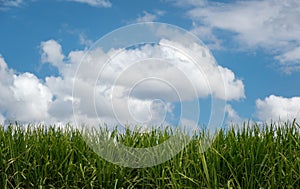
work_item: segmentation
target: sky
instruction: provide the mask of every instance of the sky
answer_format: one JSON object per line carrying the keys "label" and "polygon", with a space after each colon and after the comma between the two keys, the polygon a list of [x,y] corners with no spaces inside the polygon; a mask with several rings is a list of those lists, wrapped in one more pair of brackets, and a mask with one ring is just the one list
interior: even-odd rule
{"label": "sky", "polygon": [[[91,124],[101,122],[115,124],[116,122],[146,125],[169,124],[208,124],[213,115],[213,102],[221,102],[224,115],[224,123],[239,123],[250,120],[264,122],[300,118],[300,0],[252,0],[246,1],[216,0],[212,1],[200,0],[126,0],[122,1],[104,0],[0,0],[0,124],[15,120],[26,123],[38,122],[53,123],[83,122]],[[110,37],[110,33],[124,26],[145,22],[165,23],[181,28],[200,39],[204,44],[185,44],[172,35],[160,40],[155,44],[143,44],[139,47],[103,49],[101,38]],[[176,51],[166,48],[166,45],[179,47],[193,57],[197,57],[205,51],[208,55],[200,64],[206,74],[198,72],[186,58]],[[105,61],[117,53],[119,53],[104,70],[103,78],[98,75]],[[170,60],[170,64],[157,60],[147,62],[145,58],[153,58],[160,59],[164,58]],[[143,58],[142,64],[130,64]],[[192,92],[191,83],[196,85],[195,93]],[[175,96],[177,89],[180,94],[180,100]],[[223,79],[222,83],[216,73],[220,73]],[[133,65],[128,70],[124,67],[129,65]],[[85,60],[92,60],[92,63],[85,63]],[[115,79],[119,79],[117,83],[110,82]],[[126,29],[124,32],[123,38],[126,38]],[[162,78],[160,80],[150,78],[150,77]],[[114,77],[119,74],[120,78]]]}

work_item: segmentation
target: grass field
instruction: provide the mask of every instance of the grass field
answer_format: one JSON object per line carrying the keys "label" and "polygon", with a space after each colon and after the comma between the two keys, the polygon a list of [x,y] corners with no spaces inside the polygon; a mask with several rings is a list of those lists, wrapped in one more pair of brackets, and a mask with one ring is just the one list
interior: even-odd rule
{"label": "grass field", "polygon": [[[258,127],[256,124],[244,126],[243,129],[238,130],[219,131],[211,147],[205,153],[201,153],[200,136],[194,136],[194,140],[172,159],[164,163],[153,167],[136,169],[123,167],[107,162],[91,150],[86,144],[79,131],[68,126],[63,130],[55,127],[35,126],[26,127],[13,125],[6,128],[0,125],[0,188],[131,188],[254,188],[300,188],[300,126],[295,121],[289,123],[271,124]],[[169,137],[170,133],[159,130],[142,135],[138,133],[126,132],[117,138],[118,141],[130,146],[148,146],[153,143],[160,142]]]}

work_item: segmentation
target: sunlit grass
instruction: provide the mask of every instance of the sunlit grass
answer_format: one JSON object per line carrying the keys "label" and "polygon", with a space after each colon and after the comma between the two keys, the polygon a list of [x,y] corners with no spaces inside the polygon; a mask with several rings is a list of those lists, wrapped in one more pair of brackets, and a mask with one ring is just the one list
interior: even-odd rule
{"label": "sunlit grass", "polygon": [[[226,131],[220,129],[211,147],[205,153],[201,153],[200,135],[193,136],[194,139],[178,154],[170,160],[162,164],[153,167],[136,169],[123,167],[107,162],[91,150],[82,137],[81,132],[68,125],[63,129],[38,125],[25,127],[20,125],[11,125],[5,128],[0,125],[0,188],[36,188],[40,187],[49,188],[232,188],[296,188],[300,186],[300,126],[295,122],[259,126],[255,124],[239,126],[240,130],[231,129]],[[128,146],[138,147],[145,147],[157,145],[168,139],[172,133],[164,130],[154,130],[143,134],[127,131],[122,134],[115,132],[108,133],[116,140]]]}

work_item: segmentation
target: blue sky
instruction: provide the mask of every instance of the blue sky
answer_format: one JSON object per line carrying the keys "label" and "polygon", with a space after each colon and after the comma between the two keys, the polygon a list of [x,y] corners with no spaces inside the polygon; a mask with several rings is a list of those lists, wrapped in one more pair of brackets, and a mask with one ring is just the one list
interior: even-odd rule
{"label": "blue sky", "polygon": [[[227,104],[224,110],[226,114],[226,122],[239,122],[250,119],[256,121],[285,120],[293,118],[300,118],[300,90],[299,86],[300,76],[300,4],[299,0],[221,1],[189,0],[157,0],[153,1],[139,0],[110,1],[105,0],[0,0],[0,123],[10,120],[31,121],[52,123],[61,122],[68,122],[73,119],[72,77],[76,74],[76,66],[91,45],[106,34],[123,26],[140,22],[160,22],[178,26],[194,34],[202,40],[210,50],[218,64],[227,71],[225,75],[228,79],[228,95]],[[142,97],[131,102],[139,105],[134,108],[136,116],[147,117],[147,113],[143,114],[144,109],[139,107],[145,107],[152,103]],[[166,114],[174,119],[178,117],[180,108],[176,107],[176,103],[172,104],[165,103],[164,109]],[[200,98],[201,112],[205,117],[209,116],[208,112],[210,108],[206,98]],[[161,112],[158,102],[155,107],[152,102],[153,116]],[[96,115],[87,113],[81,120],[94,119]],[[103,120],[111,121],[109,113],[106,113]],[[126,121],[127,114],[123,114],[121,120]]]}

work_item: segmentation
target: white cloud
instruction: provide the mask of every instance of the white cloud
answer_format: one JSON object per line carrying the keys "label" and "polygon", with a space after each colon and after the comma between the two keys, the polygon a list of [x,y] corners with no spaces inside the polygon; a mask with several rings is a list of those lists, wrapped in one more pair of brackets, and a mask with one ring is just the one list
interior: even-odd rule
{"label": "white cloud", "polygon": [[221,43],[222,43],[221,39],[218,39],[213,33],[213,29],[211,27],[202,25],[199,25],[195,22],[193,22],[193,26],[191,30],[191,32],[200,38],[201,40],[205,41],[206,45],[211,49],[222,49],[222,47]]}
{"label": "white cloud", "polygon": [[3,125],[5,120],[5,118],[0,112],[0,125]]}
{"label": "white cloud", "polygon": [[207,2],[207,0],[183,0],[185,1],[179,0],[165,0],[168,1],[173,2],[175,5],[183,7],[194,6],[201,6],[206,4]]}
{"label": "white cloud", "polygon": [[63,121],[61,120],[65,121],[69,120],[71,121],[73,113],[72,104],[73,103],[72,98],[68,99],[63,99],[54,100],[49,107],[49,113],[50,115],[58,120]]}
{"label": "white cloud", "polygon": [[64,59],[64,55],[62,53],[62,48],[60,44],[53,40],[49,40],[45,42],[42,42],[40,46],[41,46],[42,54],[42,62],[45,63],[50,63],[54,66],[58,67],[62,64]]}
{"label": "white cloud", "polygon": [[69,1],[81,3],[84,3],[94,7],[103,7],[107,8],[112,6],[111,2],[108,0],[67,0]]}
{"label": "white cloud", "polygon": [[[244,89],[244,85],[242,81],[242,80],[237,79],[235,75],[230,69],[219,66],[218,67],[223,77],[225,87],[226,95],[226,99],[229,100],[237,100],[243,98],[245,98]],[[219,86],[218,89],[220,90]],[[219,93],[221,93],[220,91]]]}
{"label": "white cloud", "polygon": [[153,14],[146,11],[143,11],[143,14],[138,17],[135,22],[139,23],[140,22],[151,22],[156,21],[159,17],[164,15],[165,13],[162,11],[157,11]]}
{"label": "white cloud", "polygon": [[19,7],[23,2],[23,0],[1,0],[0,3],[0,11],[2,10],[6,10],[7,8],[14,7]]}
{"label": "white cloud", "polygon": [[[111,50],[105,54],[101,49],[96,49],[85,55],[85,60],[78,73],[77,78],[80,84],[77,90],[80,101],[79,105],[79,109],[86,113],[86,117],[95,118],[94,106],[99,111],[98,114],[108,119],[117,114],[121,122],[123,121],[130,122],[134,120],[129,117],[134,117],[141,120],[145,120],[152,116],[152,120],[157,122],[162,120],[164,114],[157,113],[164,110],[155,108],[151,112],[148,107],[152,104],[150,99],[159,98],[168,101],[174,101],[179,100],[172,88],[173,87],[181,92],[181,100],[186,100],[201,97],[205,97],[210,94],[214,95],[219,98],[230,100],[236,100],[244,97],[244,86],[241,80],[236,79],[234,74],[230,69],[214,66],[211,56],[205,48],[192,44],[186,51],[197,53],[201,52],[207,55],[198,63],[201,65],[202,73],[198,70],[184,57],[178,52],[166,47],[169,45],[174,46],[179,45],[163,39],[159,45],[146,45],[138,49],[120,50]],[[66,59],[68,67],[64,66],[59,66],[60,72],[64,77],[52,77],[46,78],[46,84],[61,103],[71,97],[71,86],[74,74],[86,51],[71,51]],[[106,66],[101,78],[99,78],[99,71],[103,66],[108,56],[118,52],[116,57]],[[224,84],[228,89],[226,96],[222,93],[223,85],[219,80],[218,75],[213,72],[220,72],[224,79]],[[132,89],[136,82],[148,77],[159,78],[162,80],[152,80],[146,81]],[[203,73],[209,74],[210,86],[205,82],[206,77]],[[95,78],[101,79],[100,84],[95,89]],[[191,82],[196,84],[196,95],[192,90]],[[172,63],[172,64],[161,61],[156,61],[163,58]],[[145,60],[144,63],[134,64],[138,60]],[[93,98],[94,90],[97,98],[94,103]],[[165,83],[159,81],[169,81],[172,87]],[[110,100],[112,93],[115,97],[112,103]],[[113,110],[110,104],[114,104],[117,108]],[[61,46],[56,46],[59,50]],[[131,97],[127,100],[128,95]],[[170,103],[166,106],[170,107]]]}
{"label": "white cloud", "polygon": [[285,53],[283,55],[277,56],[277,60],[278,59],[282,62],[289,62],[295,60],[300,61],[300,47],[299,47],[292,49],[292,50]]}
{"label": "white cloud", "polygon": [[[77,105],[79,110],[83,110],[85,116],[96,116],[93,109],[94,106],[98,111],[98,115],[108,118],[116,115],[121,122],[126,122],[131,123],[135,120],[140,120],[141,123],[152,118],[148,123],[161,123],[164,117],[164,113],[165,109],[160,106],[154,106],[151,112],[149,107],[153,99],[161,99],[167,102],[173,102],[189,100],[205,97],[209,95],[213,95],[218,98],[229,100],[237,100],[244,97],[244,86],[241,80],[237,79],[232,71],[226,68],[216,66],[213,59],[205,47],[194,44],[189,44],[190,46],[184,47],[172,41],[162,39],[158,45],[145,45],[139,48],[133,49],[124,49],[112,50],[107,53],[104,53],[98,48],[86,55],[87,60],[83,62],[77,79],[78,87],[74,92],[79,94],[74,97],[81,100]],[[181,53],[188,52],[198,57],[200,52],[202,59],[198,62],[200,69],[185,56]],[[112,55],[116,53],[113,59],[107,63],[103,70],[101,69],[108,55]],[[222,93],[224,86],[228,88],[227,93]],[[169,46],[177,47],[184,52],[173,49]],[[72,56],[74,61],[80,57],[81,56]],[[99,70],[101,70],[101,76],[99,79]],[[97,77],[96,89],[94,85]],[[97,98],[93,102],[94,94]],[[165,106],[170,107],[171,103]],[[225,83],[221,83],[223,78]],[[216,74],[220,71],[220,75]],[[80,55],[80,52],[75,53]],[[177,96],[177,91],[180,96]],[[110,101],[111,97],[114,100]]]}
{"label": "white cloud", "polygon": [[13,105],[13,104],[9,107],[11,116],[21,120],[33,121],[38,120],[43,120],[47,119],[48,115],[47,111],[52,98],[52,95],[48,88],[41,83],[35,75],[29,73],[25,73],[18,76],[14,75],[14,81],[11,87],[10,87],[13,93],[14,102],[17,104]]}
{"label": "white cloud", "polygon": [[227,123],[230,127],[232,124],[236,124],[241,125],[242,122],[243,124],[243,120],[244,121],[232,107],[229,103],[228,105],[227,103],[226,108],[227,119]]}
{"label": "white cloud", "polygon": [[270,96],[265,98],[264,100],[258,99],[256,102],[256,114],[258,118],[262,121],[272,121],[270,120],[276,121],[280,119],[282,121],[287,121],[295,118],[300,121],[300,97],[285,98],[280,96],[270,95]]}
{"label": "white cloud", "polygon": [[3,57],[0,54],[0,92],[1,90],[0,97],[0,110],[1,112],[5,112],[5,107],[8,105],[6,104],[9,100],[10,102],[10,98],[12,95],[11,90],[7,87],[13,83],[13,72],[7,68],[7,65]]}
{"label": "white cloud", "polygon": [[287,71],[285,72],[289,73],[296,70],[300,70],[300,63],[299,65],[300,59],[300,47],[297,47],[293,49],[275,57],[276,59],[280,61],[280,62],[283,67],[284,71]]}
{"label": "white cloud", "polygon": [[83,33],[79,33],[79,42],[80,44],[85,46],[88,47],[92,45],[93,43],[93,41],[87,38]]}
{"label": "white cloud", "polygon": [[[166,81],[181,93],[181,100],[190,100],[197,97],[205,97],[211,94],[221,99],[233,100],[237,100],[244,97],[244,86],[241,80],[237,79],[232,71],[226,68],[220,66],[216,66],[213,58],[209,53],[207,48],[195,44],[185,47],[177,43],[167,40],[161,40],[160,44],[152,46],[148,45],[144,46],[140,49],[123,51],[118,54],[110,65],[107,66],[107,80],[113,81],[121,74],[119,79],[120,85],[128,87],[133,86],[134,83],[148,77],[154,77]],[[157,95],[162,98],[170,100],[178,99],[175,92],[171,93],[172,88],[165,83],[158,81],[150,81],[147,82],[133,93],[139,98],[148,98]],[[199,67],[196,66],[192,61],[181,53],[187,52],[193,57],[197,57],[201,51],[203,55],[197,63]],[[145,64],[134,64],[138,60],[144,60]],[[178,47],[182,52],[178,50],[169,47]],[[130,67],[131,68],[126,70],[126,67]],[[226,88],[226,94],[223,93]],[[159,60],[166,60],[164,61],[157,61]],[[224,83],[221,82],[223,78]],[[152,61],[148,59],[153,59]],[[196,93],[193,92],[194,89]]]}
{"label": "white cloud", "polygon": [[[112,49],[105,53],[100,49],[94,49],[88,53],[84,50],[70,51],[68,55],[64,55],[60,44],[56,40],[41,41],[41,62],[47,62],[59,70],[60,76],[45,77],[45,82],[40,81],[37,77],[30,73],[17,74],[12,70],[8,68],[6,63],[1,56],[0,61],[0,113],[8,119],[16,119],[20,121],[43,121],[50,123],[69,122],[73,120],[73,104],[78,113],[78,120],[88,123],[97,123],[102,122],[116,124],[116,116],[121,123],[137,123],[153,125],[167,125],[165,118],[167,114],[173,114],[173,107],[172,103],[180,100],[176,93],[178,90],[181,100],[189,100],[213,95],[218,98],[229,100],[237,100],[244,97],[244,86],[241,80],[238,80],[232,71],[214,64],[214,60],[209,53],[207,48],[196,44],[190,44],[186,47],[180,45],[173,41],[167,40],[161,40],[159,44],[153,45],[145,45],[135,49]],[[183,55],[186,51],[194,56],[201,57],[199,64],[200,69],[194,66],[190,59]],[[100,71],[108,58],[113,55],[117,55],[105,68],[99,79]],[[73,97],[73,82],[76,78],[77,83]],[[228,89],[226,94],[222,93],[224,86]],[[224,79],[224,84],[220,81],[221,75]],[[77,71],[77,78],[73,77]],[[155,99],[162,99],[162,101],[155,101]],[[175,49],[169,47],[176,47],[181,50]],[[153,78],[143,81],[144,78]],[[80,70],[76,70],[80,64]],[[220,71],[220,75],[215,74]]]}
{"label": "white cloud", "polygon": [[[80,3],[84,3],[90,5],[88,6],[97,7],[101,7],[108,8],[112,6],[112,3],[108,0],[65,0],[67,1]],[[0,0],[0,11],[2,10],[6,10],[12,7],[18,7],[25,3],[25,1],[23,0]],[[34,1],[36,0],[31,0]]]}
{"label": "white cloud", "polygon": [[6,118],[11,119],[16,119],[19,121],[29,122],[34,121],[42,121],[48,118],[48,108],[52,98],[52,95],[50,91],[37,77],[30,73],[25,73],[17,75],[14,71],[8,68],[7,65],[2,56],[0,56],[0,88],[1,92],[0,97],[0,113],[6,113]]}
{"label": "white cloud", "polygon": [[8,68],[6,63],[4,59],[0,53],[0,70],[2,74],[3,72],[3,74],[8,71]]}
{"label": "white cloud", "polygon": [[149,12],[144,11],[142,16],[139,16],[136,20],[136,22],[151,22],[156,20],[157,18],[157,16],[153,14],[147,13]]}
{"label": "white cloud", "polygon": [[259,0],[261,1],[255,0],[251,1],[237,1],[230,3],[208,3],[200,5],[196,5],[187,13],[194,21],[198,25],[212,28],[213,29],[219,29],[232,32],[233,37],[240,45],[242,49],[262,47],[271,53],[275,53],[278,57],[282,64],[288,62],[293,62],[298,65],[300,64],[299,57],[294,55],[287,54],[287,53],[296,51],[300,45],[300,26],[299,22],[300,14],[300,1],[296,0]]}

